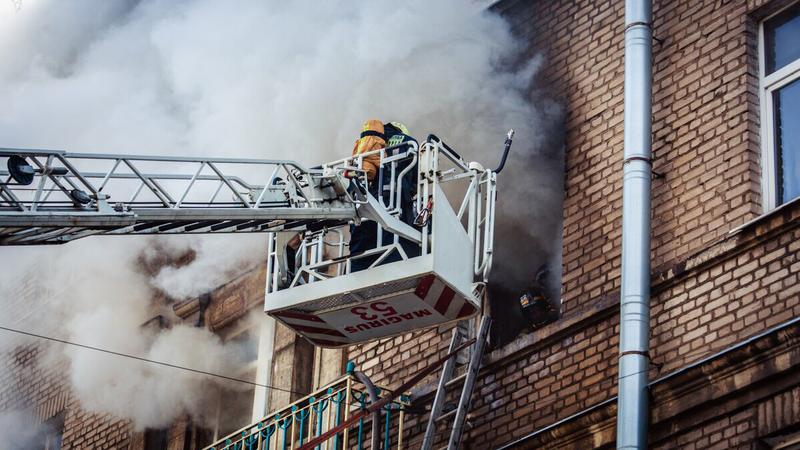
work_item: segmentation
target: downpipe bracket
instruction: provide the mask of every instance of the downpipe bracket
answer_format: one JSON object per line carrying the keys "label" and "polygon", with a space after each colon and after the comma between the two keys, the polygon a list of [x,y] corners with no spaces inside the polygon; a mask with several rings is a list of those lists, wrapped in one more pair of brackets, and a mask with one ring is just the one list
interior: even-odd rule
{"label": "downpipe bracket", "polygon": [[618,357],[620,359],[625,356],[628,355],[636,355],[643,356],[648,359],[648,363],[651,359],[648,351],[641,351],[632,350],[628,351],[625,351],[620,353]]}
{"label": "downpipe bracket", "polygon": [[640,26],[643,26],[647,28],[652,30],[652,22],[635,21],[625,25],[625,31],[627,31],[632,28]]}
{"label": "downpipe bracket", "polygon": [[622,165],[624,166],[630,162],[637,161],[641,161],[646,163],[652,166],[653,160],[654,159],[646,157],[640,156],[631,156],[623,159]]}

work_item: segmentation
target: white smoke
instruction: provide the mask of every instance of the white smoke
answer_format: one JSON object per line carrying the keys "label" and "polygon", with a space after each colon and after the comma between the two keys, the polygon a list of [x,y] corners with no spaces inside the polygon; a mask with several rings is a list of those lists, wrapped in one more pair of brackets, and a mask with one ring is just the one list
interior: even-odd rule
{"label": "white smoke", "polygon": [[196,235],[169,239],[158,239],[159,245],[157,249],[150,248],[144,250],[144,255],[153,252],[177,255],[190,251],[194,252],[195,257],[188,265],[177,267],[173,265],[162,267],[158,273],[148,281],[151,285],[177,299],[196,297],[221,285],[255,265],[260,259],[265,260],[266,249],[263,236],[250,236],[245,238],[224,236],[216,236],[203,238]]}
{"label": "white smoke", "polygon": [[[137,428],[149,427],[161,428],[182,414],[189,413],[202,424],[211,416],[213,395],[208,395],[215,380],[205,375],[114,356],[77,349],[68,351],[72,366],[70,375],[73,391],[85,409],[111,413],[118,417],[133,418]],[[178,326],[157,335],[144,347],[135,339],[131,342],[126,342],[121,339],[108,343],[110,347],[158,361],[213,373],[226,373],[225,369],[238,363],[236,356],[217,339],[210,337],[206,330],[186,326]],[[84,324],[95,323],[97,327],[76,333],[75,338],[85,342],[99,335],[110,336],[121,336],[114,328],[115,317],[102,312],[78,319]]]}
{"label": "white smoke", "polygon": [[41,440],[43,433],[47,431],[46,427],[40,425],[39,422],[31,412],[22,410],[24,411],[4,411],[0,412],[0,436],[2,436],[2,441],[0,447],[5,450],[26,450],[32,448],[43,447]]}
{"label": "white smoke", "polygon": [[[117,1],[97,0],[23,0],[18,12],[10,1],[0,4],[0,146],[120,153],[290,158],[310,165],[347,156],[363,120],[371,117],[403,121],[420,140],[433,131],[463,154],[492,166],[498,159],[506,129],[516,129],[515,147],[502,181],[500,230],[515,229],[519,240],[505,243],[498,232],[498,252],[507,254],[522,243],[540,252],[531,258],[541,262],[551,257],[552,227],[560,219],[560,158],[546,145],[558,113],[549,103],[533,104],[529,88],[539,62],[519,59],[523,51],[501,18],[466,0],[348,2],[344,1],[164,0]],[[0,249],[9,286],[47,260],[50,269],[40,275],[52,288],[38,300],[48,299],[49,318],[23,322],[81,342],[214,371],[225,364],[221,343],[210,333],[182,328],[149,336],[139,325],[153,315],[151,286],[162,289],[175,299],[196,295],[265,258],[265,247],[262,235],[162,240],[168,249],[194,248],[198,257],[186,267],[167,267],[151,278],[135,271],[135,257],[147,251],[149,239],[102,237],[90,238],[53,249]],[[198,377],[169,375],[139,363],[79,350],[67,352],[72,386],[84,407],[132,419],[139,426],[164,426],[182,412],[197,412],[204,401]],[[508,263],[509,280],[523,279],[537,268]],[[0,308],[13,308],[15,289],[0,289]]]}

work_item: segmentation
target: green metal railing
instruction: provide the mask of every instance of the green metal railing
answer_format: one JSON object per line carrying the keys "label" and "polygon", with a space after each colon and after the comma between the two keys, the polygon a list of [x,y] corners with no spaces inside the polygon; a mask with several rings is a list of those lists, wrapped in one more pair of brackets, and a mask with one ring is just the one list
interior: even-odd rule
{"label": "green metal railing", "polygon": [[[366,387],[352,375],[348,373],[326,386],[258,421],[232,433],[209,446],[204,450],[289,450],[298,448],[310,440],[338,426],[356,412],[365,409],[369,403]],[[388,403],[382,408],[381,419],[382,448],[386,450],[394,448],[403,449],[403,433],[404,411],[409,402],[407,396],[400,396],[399,400]],[[364,417],[355,425],[342,431],[326,442],[315,447],[316,450],[370,449],[371,417]]]}

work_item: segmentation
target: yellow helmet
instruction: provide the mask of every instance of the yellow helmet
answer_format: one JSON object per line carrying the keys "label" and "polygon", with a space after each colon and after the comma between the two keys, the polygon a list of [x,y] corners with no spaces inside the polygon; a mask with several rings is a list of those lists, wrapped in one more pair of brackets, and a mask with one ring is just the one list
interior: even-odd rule
{"label": "yellow helmet", "polygon": [[409,135],[409,132],[407,127],[403,124],[399,122],[389,122],[390,124],[398,129],[404,134]]}

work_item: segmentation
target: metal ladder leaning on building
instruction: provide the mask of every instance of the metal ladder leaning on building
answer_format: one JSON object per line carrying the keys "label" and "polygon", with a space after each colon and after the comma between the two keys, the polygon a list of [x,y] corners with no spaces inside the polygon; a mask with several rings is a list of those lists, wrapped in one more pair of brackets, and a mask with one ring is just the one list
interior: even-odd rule
{"label": "metal ladder leaning on building", "polygon": [[[491,323],[491,317],[483,316],[476,338],[475,345],[470,354],[469,360],[458,405],[454,411],[441,415],[445,400],[447,384],[453,379],[457,356],[454,354],[448,358],[443,367],[432,406],[422,445],[420,450],[432,450],[436,434],[437,423],[454,415],[450,436],[446,448],[448,450],[458,450],[466,422],[466,418],[471,406],[472,396],[476,379],[480,370]],[[465,339],[462,328],[457,326],[453,331],[448,353],[452,353]]]}

